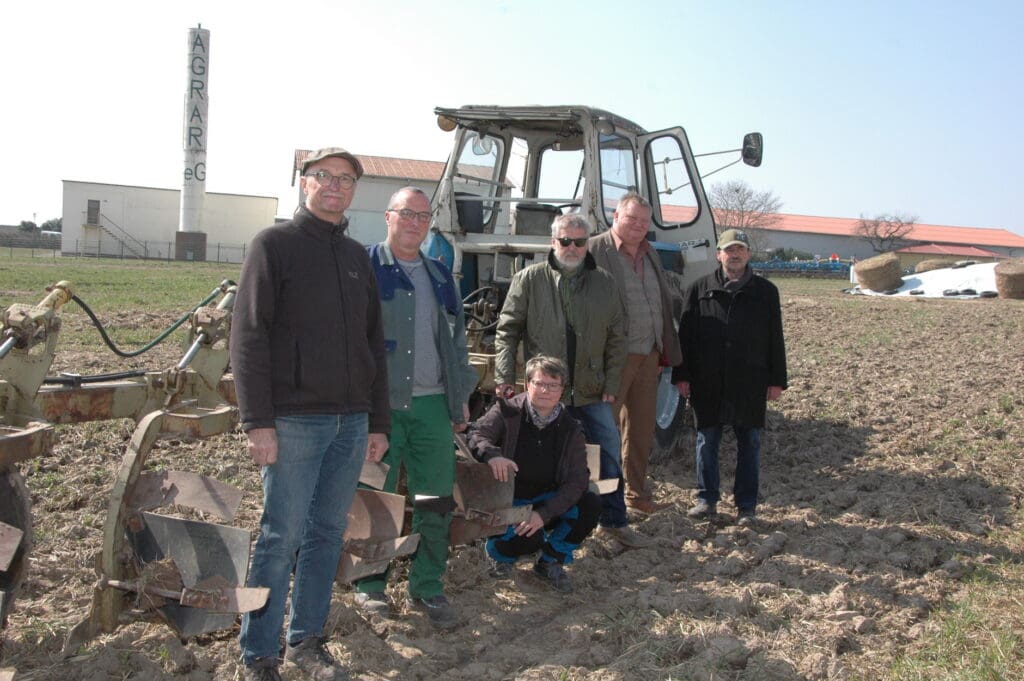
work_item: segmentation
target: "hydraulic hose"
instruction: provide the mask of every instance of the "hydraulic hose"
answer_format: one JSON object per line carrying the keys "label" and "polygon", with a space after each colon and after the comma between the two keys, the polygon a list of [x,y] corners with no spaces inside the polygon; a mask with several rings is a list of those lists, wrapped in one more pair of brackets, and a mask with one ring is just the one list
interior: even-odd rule
{"label": "hydraulic hose", "polygon": [[119,357],[132,358],[140,355],[148,351],[163,341],[174,331],[190,318],[195,310],[208,304],[219,294],[228,287],[236,284],[231,280],[225,280],[203,300],[192,308],[184,315],[151,341],[138,350],[132,351],[123,351],[116,346],[106,333],[102,323],[84,301],[76,295],[72,295],[72,300],[82,308],[90,318],[100,334],[107,347]]}

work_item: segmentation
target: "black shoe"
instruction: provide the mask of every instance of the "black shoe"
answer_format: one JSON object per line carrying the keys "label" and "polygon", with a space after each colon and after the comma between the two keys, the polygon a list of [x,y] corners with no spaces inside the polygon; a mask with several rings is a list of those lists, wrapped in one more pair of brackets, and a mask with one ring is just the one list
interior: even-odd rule
{"label": "black shoe", "polygon": [[551,561],[538,560],[533,569],[534,573],[551,584],[554,589],[563,593],[571,593],[574,589],[570,578],[563,568],[561,564]]}
{"label": "black shoe", "polygon": [[702,519],[714,516],[717,512],[716,504],[705,501],[707,500],[699,499],[695,505],[687,511],[687,516],[696,519]]}
{"label": "black shoe", "polygon": [[347,681],[349,676],[336,660],[332,657],[325,647],[323,638],[319,636],[313,636],[307,638],[295,645],[288,645],[285,655],[285,659],[296,666],[312,681]]}
{"label": "black shoe", "polygon": [[251,665],[245,665],[243,669],[243,681],[283,681],[278,669],[278,659],[273,657],[266,657],[264,658],[259,658]]}
{"label": "black shoe", "polygon": [[378,615],[382,617],[389,617],[391,613],[391,604],[385,592],[359,592],[355,594],[353,601],[357,609],[368,615]]}
{"label": "black shoe", "polygon": [[445,629],[453,628],[459,621],[455,610],[444,595],[440,594],[429,598],[423,598],[409,597],[406,604],[411,608],[427,615],[431,623],[438,628]]}
{"label": "black shoe", "polygon": [[754,525],[756,521],[756,512],[752,509],[745,510],[739,510],[737,517],[737,525],[744,527],[748,527]]}

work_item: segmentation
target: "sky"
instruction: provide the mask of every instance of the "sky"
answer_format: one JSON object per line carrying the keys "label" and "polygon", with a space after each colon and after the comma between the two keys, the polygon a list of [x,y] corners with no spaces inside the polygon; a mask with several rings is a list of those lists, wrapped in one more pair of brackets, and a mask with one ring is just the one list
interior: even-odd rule
{"label": "sky", "polygon": [[[1024,108],[1024,2],[786,1],[490,1],[306,0],[301,3],[207,0],[157,3],[95,0],[83,3],[7,2],[0,10],[3,154],[0,170],[0,225],[60,217],[63,180],[181,188],[188,29],[200,24],[210,31],[209,114],[206,191],[279,197],[278,215],[290,215],[298,198],[290,174],[294,149],[341,146],[362,154],[444,161],[453,137],[437,128],[433,107],[475,104],[585,104],[613,111],[652,131],[682,125],[696,153],[738,148],[745,132],[760,131],[765,137],[764,163],[757,169],[739,165],[704,180],[741,179],[757,190],[774,192],[786,213],[853,218],[896,212],[929,224],[1003,228],[1024,235],[1024,213],[1010,189],[1024,185],[1016,135]],[[716,168],[723,156],[702,161],[702,172]]]}

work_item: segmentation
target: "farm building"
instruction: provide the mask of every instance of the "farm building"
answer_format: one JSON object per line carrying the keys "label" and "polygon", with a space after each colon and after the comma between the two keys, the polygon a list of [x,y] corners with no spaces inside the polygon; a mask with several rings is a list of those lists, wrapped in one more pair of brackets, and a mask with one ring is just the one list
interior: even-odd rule
{"label": "farm building", "polygon": [[[65,254],[154,259],[173,259],[180,212],[180,190],[63,180],[62,235],[61,251]],[[207,234],[206,253],[193,253],[185,259],[242,262],[244,246],[257,231],[273,223],[277,210],[277,198],[206,192],[201,214],[201,228]]]}
{"label": "farm building", "polygon": [[[112,257],[173,259],[180,212],[180,190],[63,180],[63,234],[60,245],[62,253]],[[432,195],[444,166],[441,162],[425,161],[361,155],[360,159],[366,171],[347,214],[350,220],[350,235],[367,245],[384,239],[385,231],[383,214],[388,198],[396,190],[409,185],[421,187],[428,195]],[[246,244],[261,230],[278,220],[278,199],[269,197],[206,192],[202,210],[201,225],[207,236],[206,254],[192,254],[193,259],[226,262],[242,262]],[[295,173],[296,203],[282,207],[282,213],[290,215],[294,207],[303,201]],[[295,170],[309,151],[295,151]]]}
{"label": "farm building", "polygon": [[[912,267],[922,259],[946,256],[954,261],[968,259],[981,261],[1024,256],[1024,237],[1004,229],[960,227],[923,224],[916,224],[904,240],[904,249],[897,249],[903,267]],[[834,252],[845,260],[855,257],[859,260],[876,255],[869,242],[855,232],[859,219],[779,214],[777,223],[763,231],[768,247],[779,249],[793,249],[827,257]],[[728,227],[719,222],[719,228]]]}

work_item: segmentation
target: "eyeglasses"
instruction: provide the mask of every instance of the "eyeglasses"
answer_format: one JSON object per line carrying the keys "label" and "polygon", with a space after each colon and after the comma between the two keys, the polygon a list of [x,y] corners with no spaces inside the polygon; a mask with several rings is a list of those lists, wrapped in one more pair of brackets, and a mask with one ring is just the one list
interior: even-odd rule
{"label": "eyeglasses", "polygon": [[336,176],[324,170],[319,170],[306,176],[315,178],[320,185],[329,187],[333,185],[336,181],[341,188],[348,189],[352,188],[357,183],[357,178],[347,174],[343,174]]}
{"label": "eyeglasses", "polygon": [[555,237],[555,239],[562,247],[567,247],[571,244],[581,248],[587,245],[588,239],[587,237],[576,238],[562,237]]}
{"label": "eyeglasses", "polygon": [[417,212],[410,209],[402,208],[404,209],[387,209],[387,212],[392,212],[397,213],[402,219],[409,220],[416,220],[421,223],[429,222],[432,216],[432,213],[427,211]]}
{"label": "eyeglasses", "polygon": [[546,382],[534,379],[531,379],[529,383],[542,392],[552,392],[561,390],[564,386],[560,383],[550,382]]}

